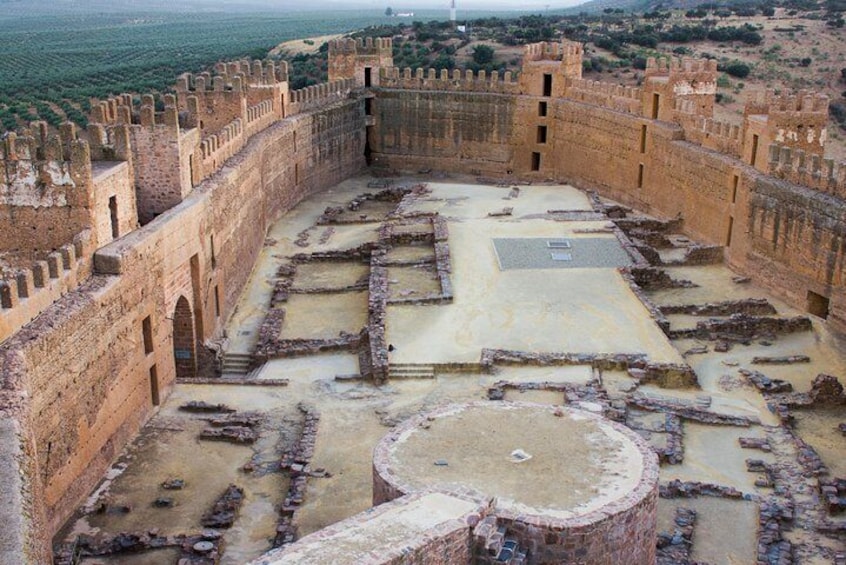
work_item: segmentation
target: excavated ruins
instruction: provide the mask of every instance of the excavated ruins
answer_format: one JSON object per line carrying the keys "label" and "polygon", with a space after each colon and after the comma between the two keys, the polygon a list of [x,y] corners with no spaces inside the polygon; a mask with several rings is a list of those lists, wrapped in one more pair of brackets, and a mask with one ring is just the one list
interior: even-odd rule
{"label": "excavated ruins", "polygon": [[[844,344],[824,327],[723,266],[718,253],[685,237],[680,221],[660,221],[568,186],[541,183],[487,185],[474,180],[424,177],[356,178],[303,202],[271,229],[249,283],[228,326],[219,379],[184,379],[110,473],[109,478],[63,532],[57,563],[130,563],[298,563],[382,563],[409,546],[433,559],[436,536],[463,538],[477,563],[575,563],[579,559],[538,543],[508,520],[507,497],[532,499],[541,522],[566,518],[556,503],[590,509],[587,501],[560,498],[572,492],[595,493],[619,504],[632,484],[630,463],[591,486],[581,484],[590,461],[625,462],[605,440],[568,430],[543,432],[532,418],[574,408],[625,427],[656,454],[650,511],[634,519],[646,532],[625,531],[625,540],[647,540],[658,563],[841,562],[843,553],[842,423],[846,398],[834,374],[844,372]],[[467,401],[476,406],[528,406],[529,413],[510,423],[481,414],[434,435],[432,409]],[[398,425],[426,441],[400,463],[386,454]],[[403,505],[369,516],[371,505],[409,498]],[[608,519],[622,529],[633,520],[622,513]],[[496,248],[500,240],[522,243],[518,249]],[[573,255],[553,265],[546,260],[559,252]],[[517,422],[532,420],[526,432],[515,433]],[[490,213],[506,204],[513,210],[506,216]],[[612,561],[635,554],[629,544]],[[443,475],[447,486],[423,487]],[[406,525],[388,535],[386,523]],[[605,562],[591,553],[586,563]]]}

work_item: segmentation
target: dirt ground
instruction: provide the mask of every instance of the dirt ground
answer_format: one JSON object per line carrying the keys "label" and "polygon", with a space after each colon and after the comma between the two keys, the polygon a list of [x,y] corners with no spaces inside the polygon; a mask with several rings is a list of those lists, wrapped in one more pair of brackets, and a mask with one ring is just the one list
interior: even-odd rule
{"label": "dirt ground", "polygon": [[[736,489],[745,495],[739,501],[710,496],[659,499],[660,530],[667,530],[677,506],[698,511],[692,557],[713,563],[750,563],[756,561],[758,506],[776,492],[747,470],[747,459],[779,464],[775,481],[796,491],[798,527],[788,535],[808,564],[844,549],[842,541],[816,533],[813,527],[821,513],[812,478],[802,478],[792,437],[740,371],[752,368],[791,382],[798,392],[808,391],[817,372],[846,377],[846,346],[817,319],[812,331],[751,340],[722,353],[714,350],[712,341],[668,338],[615,268],[499,271],[491,239],[498,236],[579,237],[578,229],[606,225],[594,220],[560,222],[546,216],[547,209],[591,210],[586,195],[570,186],[530,186],[506,203],[515,213],[507,218],[488,218],[487,212],[502,208],[509,191],[456,179],[429,183],[430,194],[418,196],[406,209],[414,213],[438,212],[448,225],[454,295],[451,304],[387,305],[386,332],[392,366],[430,366],[428,378],[392,378],[380,386],[360,379],[357,352],[341,351],[271,360],[249,375],[247,384],[178,385],[134,443],[124,453],[79,516],[67,526],[62,536],[111,534],[157,528],[168,534],[200,531],[199,517],[231,481],[245,488],[246,500],[233,527],[225,531],[224,564],[244,563],[270,549],[280,507],[290,484],[288,472],[279,468],[280,457],[294,446],[302,425],[301,407],[315,410],[320,416],[310,467],[324,472],[308,479],[304,499],[294,516],[301,537],[372,507],[372,449],[392,427],[417,414],[447,404],[488,399],[492,389],[509,382],[504,399],[552,404],[575,402],[570,396],[594,389],[623,404],[637,398],[704,410],[709,416],[747,418],[751,425],[717,425],[681,418],[682,460],[661,465],[661,484],[674,480],[708,483]],[[340,226],[331,231],[314,223],[327,206],[341,206],[368,190],[369,177],[359,177],[302,202],[273,226],[237,308],[227,323],[228,352],[251,352],[269,305],[277,268],[299,253],[352,249],[377,239],[379,222]],[[587,364],[564,366],[496,365],[489,374],[477,369],[484,348],[511,349],[531,353],[642,354],[654,362],[690,363],[700,386],[683,390],[642,383],[624,370],[598,370]],[[284,307],[293,311],[282,327],[282,337],[323,337],[341,330],[359,331],[368,316],[366,291],[330,294],[292,294]],[[735,298],[767,298],[782,317],[801,314],[753,285],[732,282],[733,273],[723,265],[666,268],[672,277],[691,280],[701,286],[647,292],[656,305],[704,303]],[[257,412],[263,419],[259,441],[250,446],[198,440],[202,419],[177,409],[189,400],[228,404],[240,412]],[[810,408],[797,413],[797,434],[814,447],[832,473],[843,473],[844,436],[835,428],[844,413]],[[625,421],[661,450],[669,444],[664,412],[629,407]],[[332,285],[358,279],[363,271],[317,261],[309,264],[297,286],[305,290],[322,281]],[[187,482],[172,508],[153,508],[164,480],[179,477]],[[529,451],[572,457],[574,453],[561,438],[538,435]],[[755,355],[788,355],[809,354],[810,363],[762,367],[751,363]],[[123,561],[109,558],[84,563],[172,563],[173,559],[161,550]],[[771,453],[741,448],[739,438],[765,438],[774,445]],[[92,512],[103,504],[132,508],[121,516]],[[394,253],[397,258],[430,257],[416,248]],[[462,438],[471,450],[480,424]],[[426,179],[394,179],[395,185],[410,185]],[[261,383],[273,379],[289,379],[285,387]],[[544,480],[539,478],[537,494],[543,498]],[[698,345],[705,352],[687,353]]]}

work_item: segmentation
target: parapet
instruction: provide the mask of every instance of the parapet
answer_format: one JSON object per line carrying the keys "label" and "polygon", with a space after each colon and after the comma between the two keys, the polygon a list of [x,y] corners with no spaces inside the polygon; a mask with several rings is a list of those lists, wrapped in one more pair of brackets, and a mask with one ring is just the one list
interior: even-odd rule
{"label": "parapet", "polygon": [[7,131],[0,139],[0,172],[3,176],[0,182],[0,205],[13,207],[17,206],[30,207],[87,205],[90,189],[92,172],[90,147],[86,141],[77,138],[76,126],[69,122],[61,125],[58,134],[48,135],[46,125],[42,122],[34,122],[34,129],[23,130],[19,133]]}
{"label": "parapet", "polygon": [[698,115],[695,111],[695,104],[692,100],[676,99],[674,119],[684,129],[685,139],[691,142],[738,158],[742,157],[742,148],[743,144],[742,129],[740,125],[716,120]]}
{"label": "parapet", "polygon": [[157,113],[155,95],[149,94],[141,96],[140,107],[136,110],[133,104],[133,97],[128,94],[123,94],[118,97],[112,97],[93,106],[89,121],[94,124],[107,125],[126,124],[131,125],[152,126],[163,125],[175,127],[179,127],[179,115],[176,105],[176,96],[172,94],[161,95],[161,100],[164,106],[164,111]]}
{"label": "parapet", "polygon": [[582,58],[583,54],[583,44],[566,40],[561,42],[542,42],[526,45],[524,49],[523,60],[523,64],[539,61],[562,61],[574,57]]}
{"label": "parapet", "polygon": [[214,75],[208,72],[196,74],[184,73],[177,80],[175,87],[176,93],[187,93],[192,92],[199,93],[219,91],[241,91],[248,87],[272,86],[288,81],[288,66],[286,61],[279,61],[243,60],[239,61],[216,63]]}
{"label": "parapet", "polygon": [[568,78],[564,97],[569,99],[592,104],[617,111],[633,114],[641,113],[642,88],[625,86],[612,83],[573,78]]}
{"label": "parapet", "polygon": [[13,270],[0,279],[0,343],[34,318],[62,295],[78,285],[87,275],[85,258],[90,257],[93,252],[92,234],[88,229],[75,236],[72,242],[64,245],[33,262],[29,268]]}
{"label": "parapet", "polygon": [[374,55],[387,54],[392,55],[392,49],[393,47],[391,38],[376,38],[368,37],[364,39],[360,38],[356,39],[349,38],[332,40],[328,42],[329,52],[329,56],[338,55],[350,54],[361,55]]}
{"label": "parapet", "polygon": [[716,79],[717,67],[717,61],[712,59],[678,58],[660,58],[648,57],[645,73],[645,77],[668,77],[677,76],[682,79],[685,75],[690,75],[704,73],[712,73]]}
{"label": "parapet", "polygon": [[86,152],[79,149],[82,145],[87,146],[85,142],[79,140],[76,125],[71,122],[66,122],[60,125],[58,133],[50,134],[46,122],[38,121],[31,123],[31,127],[17,132],[7,132],[0,136],[0,160],[7,161],[70,161]]}
{"label": "parapet", "polygon": [[451,74],[445,69],[440,70],[419,68],[413,71],[409,68],[401,69],[392,67],[380,69],[380,86],[384,88],[465,92],[486,92],[508,94],[516,94],[519,90],[519,85],[515,76],[509,71],[501,74],[496,71],[489,74],[484,71],[474,72],[470,70],[463,72],[457,69],[453,70]]}
{"label": "parapet", "polygon": [[776,177],[842,198],[846,198],[846,162],[837,163],[832,159],[824,159],[819,154],[807,153],[803,150],[784,146],[779,144],[771,144],[769,148],[768,168],[770,174]]}
{"label": "parapet", "polygon": [[827,122],[830,99],[827,95],[806,90],[802,90],[795,94],[776,94],[772,89],[764,92],[760,92],[749,98],[745,106],[744,115],[772,115],[780,113],[797,114],[803,114],[809,116],[823,117]]}
{"label": "parapet", "polygon": [[355,88],[355,79],[341,79],[332,82],[319,84],[296,90],[290,92],[291,114],[308,111],[327,106],[345,98],[349,95],[350,91]]}

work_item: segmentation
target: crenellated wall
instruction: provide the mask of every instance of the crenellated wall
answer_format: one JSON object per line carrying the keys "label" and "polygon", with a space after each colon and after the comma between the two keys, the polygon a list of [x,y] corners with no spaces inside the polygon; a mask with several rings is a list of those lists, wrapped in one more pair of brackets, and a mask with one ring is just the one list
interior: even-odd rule
{"label": "crenellated wall", "polygon": [[74,236],[88,227],[90,218],[88,209],[93,205],[94,192],[89,144],[78,139],[75,127],[66,127],[59,135],[47,136],[46,124],[38,124],[41,131],[27,132],[21,135],[10,133],[0,140],[0,173],[3,179],[0,183],[0,240],[0,252],[12,253],[23,259],[35,260],[71,241]]}
{"label": "crenellated wall", "polygon": [[[42,496],[17,502],[26,508],[0,508],[0,514],[37,513],[47,516],[46,532],[54,532],[100,479],[104,471],[153,411],[152,378],[159,397],[165,398],[178,372],[174,364],[173,320],[177,302],[184,297],[190,307],[195,338],[194,365],[202,370],[203,342],[220,334],[222,321],[230,314],[251,270],[243,268],[255,261],[270,223],[307,195],[333,185],[356,173],[363,166],[364,144],[363,102],[354,97],[326,99],[321,107],[280,121],[253,136],[238,153],[238,158],[199,185],[178,204],[162,213],[153,221],[100,249],[94,256],[94,275],[47,307],[37,318],[0,345],[0,371],[6,391],[30,391],[24,440],[34,447],[37,469],[30,472]],[[33,552],[49,542],[49,535],[33,541]],[[148,318],[153,333],[145,344],[144,320]],[[7,359],[24,360],[12,365]]]}

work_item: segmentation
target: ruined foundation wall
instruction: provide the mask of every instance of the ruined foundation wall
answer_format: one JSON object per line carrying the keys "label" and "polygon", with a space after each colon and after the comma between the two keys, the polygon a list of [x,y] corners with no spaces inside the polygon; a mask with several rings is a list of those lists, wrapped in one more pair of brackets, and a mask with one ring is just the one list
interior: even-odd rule
{"label": "ruined foundation wall", "polygon": [[[202,340],[219,335],[222,324],[235,305],[271,223],[306,195],[330,186],[356,173],[363,164],[363,107],[353,99],[313,113],[287,118],[254,137],[244,150],[182,202],[152,222],[105,247],[95,254],[95,275],[74,292],[70,292],[0,347],[0,377],[9,395],[28,393],[31,400],[27,423],[36,449],[37,468],[25,473],[43,486],[44,495],[28,499],[29,509],[8,511],[9,516],[44,512],[49,517],[45,531],[51,536],[95,485],[109,465],[152,412],[151,368],[155,366],[160,397],[164,399],[176,376],[172,335],[175,303],[184,296],[192,309],[197,351],[202,350]],[[143,319],[151,319],[152,341],[145,345]],[[14,460],[4,460],[5,471],[20,469]],[[299,131],[297,152],[293,152],[293,130]],[[220,312],[216,311],[215,292],[219,292]],[[49,536],[35,542],[49,545]],[[24,360],[16,364],[5,361],[12,358]]]}
{"label": "ruined foundation wall", "polygon": [[428,168],[459,173],[482,174],[504,174],[511,169],[515,142],[513,128],[516,99],[507,95],[471,92],[382,90],[373,103],[374,127],[370,128],[369,140],[375,166],[413,170]]}

